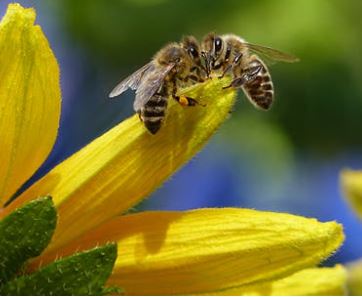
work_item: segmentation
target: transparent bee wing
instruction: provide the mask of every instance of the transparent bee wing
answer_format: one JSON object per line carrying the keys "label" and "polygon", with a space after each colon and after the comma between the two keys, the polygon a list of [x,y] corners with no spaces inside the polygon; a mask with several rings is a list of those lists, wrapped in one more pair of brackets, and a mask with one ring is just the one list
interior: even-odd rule
{"label": "transparent bee wing", "polygon": [[296,56],[268,47],[249,43],[245,42],[245,46],[251,50],[251,51],[266,57],[266,61],[267,60],[274,62],[278,61],[290,63],[298,62],[300,60]]}
{"label": "transparent bee wing", "polygon": [[142,79],[147,72],[150,71],[155,67],[152,62],[149,62],[149,63],[145,65],[123,80],[118,84],[116,86],[111,92],[109,95],[110,98],[116,97],[124,92],[128,89],[136,90],[138,88],[140,84]]}
{"label": "transparent bee wing", "polygon": [[175,65],[176,64],[171,64],[161,67],[154,67],[143,76],[141,81],[136,91],[136,97],[134,103],[134,109],[137,113],[145,104],[160,88],[166,76]]}

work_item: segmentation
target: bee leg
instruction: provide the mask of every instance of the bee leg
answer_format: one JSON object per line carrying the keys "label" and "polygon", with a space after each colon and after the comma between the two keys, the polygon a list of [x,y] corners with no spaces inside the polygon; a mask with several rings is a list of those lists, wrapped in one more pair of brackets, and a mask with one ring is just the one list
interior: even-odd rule
{"label": "bee leg", "polygon": [[[196,82],[200,82],[200,83],[204,82],[207,77],[205,77],[205,75],[202,74],[202,70],[206,75],[206,70],[201,64],[200,66],[196,66],[192,68],[190,72],[193,72],[187,76],[182,80],[186,82],[190,79]],[[204,80],[204,76],[205,78]]]}
{"label": "bee leg", "polygon": [[[237,66],[239,64],[240,60],[240,58],[244,55],[241,53],[239,53],[234,59],[231,65],[230,63],[224,70],[221,76],[217,77],[220,79],[224,77],[226,73],[232,69],[232,68]],[[226,61],[225,61],[226,63],[228,62]]]}
{"label": "bee leg", "polygon": [[213,69],[214,70],[219,70],[222,66],[223,68],[224,63],[222,62],[220,63],[215,65],[214,63],[214,66],[212,67]]}
{"label": "bee leg", "polygon": [[230,83],[230,85],[224,87],[221,89],[225,89],[232,88],[230,87],[236,88],[240,87],[246,83],[246,81],[244,77],[240,77],[235,79]]}
{"label": "bee leg", "polygon": [[200,76],[200,78],[195,75],[191,75],[193,74],[186,76],[184,80],[186,82],[190,79],[196,82],[204,82],[204,81]]}
{"label": "bee leg", "polygon": [[[198,69],[198,73],[200,77],[200,79],[202,79],[202,82],[205,81],[205,79],[207,79],[209,79],[210,78],[209,73],[207,67],[206,67],[202,65],[200,65],[200,69]],[[206,78],[204,79],[201,78],[201,70],[204,72],[205,76],[205,77]]]}
{"label": "bee leg", "polygon": [[242,58],[243,54],[244,53],[240,53],[236,55],[233,61],[233,65],[235,66],[239,63],[241,58]]}
{"label": "bee leg", "polygon": [[141,111],[138,111],[137,113],[139,118],[142,123],[143,121],[141,114]]}
{"label": "bee leg", "polygon": [[255,79],[259,72],[260,72],[262,68],[263,67],[259,65],[251,68],[249,68],[243,73],[241,77],[238,77],[233,80],[228,86],[222,88],[224,89],[231,88],[229,87],[237,88],[241,87],[246,83]]}
{"label": "bee leg", "polygon": [[184,96],[182,97],[185,97],[188,102],[188,105],[186,106],[194,106],[199,105],[203,107],[207,106],[205,105],[207,104],[201,103],[198,101],[190,97]]}
{"label": "bee leg", "polygon": [[197,67],[193,67],[190,72],[196,72],[194,73],[189,74],[184,77],[178,77],[177,79],[183,82],[187,82],[186,83],[190,80],[194,81],[195,82],[201,82],[205,81],[201,78],[200,71]]}
{"label": "bee leg", "polygon": [[224,70],[222,74],[219,76],[218,77],[219,79],[223,78],[228,71],[232,68],[232,65],[228,65]]}
{"label": "bee leg", "polygon": [[173,94],[172,96],[180,105],[185,107],[186,106],[194,106],[199,105],[205,107],[206,105],[207,104],[203,104],[194,99],[190,97],[186,96],[183,95],[179,96]]}
{"label": "bee leg", "polygon": [[177,81],[173,80],[173,86],[171,96],[172,94],[173,99],[174,99],[182,106],[194,106],[198,105],[205,106],[205,105],[200,103],[196,100],[190,97],[184,96],[185,95],[178,96],[177,93],[177,89],[176,82]]}
{"label": "bee leg", "polygon": [[202,65],[196,70],[197,74],[198,82],[202,83],[203,82],[204,82],[207,78],[209,78],[202,73],[203,71],[206,75],[206,69],[204,69]]}
{"label": "bee leg", "polygon": [[198,105],[205,106],[207,105],[200,103],[196,100],[190,97],[182,95],[180,96],[176,95],[176,88],[174,87],[172,94],[173,99],[175,99],[180,105],[185,107],[186,106],[194,106]]}

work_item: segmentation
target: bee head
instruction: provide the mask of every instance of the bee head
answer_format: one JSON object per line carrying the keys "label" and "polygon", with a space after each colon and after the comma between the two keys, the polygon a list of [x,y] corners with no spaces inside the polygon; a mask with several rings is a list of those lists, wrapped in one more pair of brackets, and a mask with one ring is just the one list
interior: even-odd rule
{"label": "bee head", "polygon": [[196,39],[192,36],[187,36],[183,38],[181,44],[182,46],[186,51],[190,57],[190,58],[196,62],[199,62],[200,60],[200,52],[199,45]]}
{"label": "bee head", "polygon": [[220,57],[223,51],[224,46],[224,42],[222,38],[214,33],[213,32],[208,34],[204,37],[201,47],[202,53],[201,53],[205,60],[205,64],[206,64],[209,70],[212,69],[215,63]]}
{"label": "bee head", "polygon": [[195,37],[191,36],[186,36],[181,40],[181,45],[187,53],[193,62],[195,66],[191,68],[195,69],[197,68],[202,69],[208,76],[208,72],[203,64],[201,59],[200,46],[198,42]]}

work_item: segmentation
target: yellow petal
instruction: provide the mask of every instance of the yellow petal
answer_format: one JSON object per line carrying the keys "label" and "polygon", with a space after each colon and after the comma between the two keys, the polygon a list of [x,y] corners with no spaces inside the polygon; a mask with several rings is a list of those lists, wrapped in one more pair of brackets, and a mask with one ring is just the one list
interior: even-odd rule
{"label": "yellow petal", "polygon": [[354,209],[360,217],[361,219],[362,217],[362,171],[344,170],[343,170],[341,174],[341,181],[342,189],[346,197]]}
{"label": "yellow petal", "polygon": [[24,9],[18,4],[10,4],[6,13],[0,24],[0,109],[1,113],[0,120],[0,156],[1,160],[0,173],[0,206],[4,204],[15,192],[38,168],[47,157],[53,145],[56,138],[60,114],[60,97],[59,74],[57,62],[40,27],[34,24],[36,12],[32,9]]}
{"label": "yellow petal", "polygon": [[348,265],[348,288],[350,295],[357,296],[362,295],[362,260],[360,260],[355,262]]}
{"label": "yellow petal", "polygon": [[250,285],[243,286],[222,291],[208,293],[207,295],[224,296],[337,296],[346,295],[346,288],[347,274],[345,270],[340,264],[332,268],[313,268],[302,270],[288,277],[268,282],[260,282]]}
{"label": "yellow petal", "polygon": [[202,147],[219,126],[227,117],[234,102],[236,92],[232,90],[222,90],[222,86],[229,83],[229,79],[220,80],[216,79],[205,84],[194,86],[184,93],[208,105],[185,108],[171,101],[166,121],[157,135],[151,135],[145,128],[136,115],[126,120],[109,131],[56,167],[30,188],[4,210],[9,211],[24,202],[46,194],[52,196],[59,213],[58,225],[49,248],[54,249],[98,225],[111,217],[120,214],[149,194],[187,161],[193,157]]}
{"label": "yellow petal", "polygon": [[306,267],[313,266],[330,255],[341,245],[344,236],[341,225],[334,222],[322,223],[315,220],[286,214],[266,212],[244,209],[224,208],[226,209],[204,209],[185,212],[151,212],[122,216],[106,223],[73,242],[68,247],[42,255],[32,266],[36,267],[41,263],[45,264],[58,256],[64,255],[110,241],[117,241],[119,254],[109,284],[121,286],[127,294],[135,295],[192,294],[211,292],[288,275]]}

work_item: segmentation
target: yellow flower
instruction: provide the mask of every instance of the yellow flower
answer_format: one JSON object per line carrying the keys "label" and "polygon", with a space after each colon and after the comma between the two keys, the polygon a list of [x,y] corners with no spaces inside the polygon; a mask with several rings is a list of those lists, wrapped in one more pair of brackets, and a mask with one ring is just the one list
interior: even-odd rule
{"label": "yellow flower", "polygon": [[283,279],[272,281],[268,281],[221,291],[211,295],[251,296],[265,295],[268,296],[302,296],[300,295],[309,296],[339,296],[347,294],[346,289],[347,274],[345,270],[340,264],[332,268],[310,268],[295,273]]}
{"label": "yellow flower", "polygon": [[362,260],[360,260],[352,263],[347,266],[348,276],[348,285],[349,293],[354,296],[362,295]]}
{"label": "yellow flower", "polygon": [[59,72],[57,62],[39,26],[34,26],[35,14],[34,9],[22,10],[19,5],[11,5],[1,23],[0,32],[0,131],[1,138],[0,153],[1,158],[0,175],[0,202],[2,206],[26,180],[34,173],[47,157],[55,141],[60,117],[60,101]]}
{"label": "yellow flower", "polygon": [[[110,241],[117,242],[119,254],[108,284],[121,286],[127,294],[189,294],[216,293],[233,288],[259,293],[255,288],[265,288],[267,280],[277,293],[288,292],[296,293],[307,291],[291,290],[290,284],[294,282],[301,288],[303,279],[325,289],[308,292],[333,292],[343,279],[342,272],[332,273],[337,282],[328,287],[322,279],[313,279],[314,274],[329,276],[329,270],[307,270],[284,280],[278,280],[305,268],[314,266],[335,251],[343,241],[342,227],[334,222],[322,223],[315,220],[291,215],[235,208],[194,210],[185,212],[148,212],[120,216],[128,209],[143,199],[200,150],[209,138],[227,117],[235,101],[235,91],[221,89],[230,79],[220,80],[216,79],[187,89],[182,92],[205,103],[207,107],[183,108],[175,103],[171,102],[166,123],[156,136],[149,135],[136,115],[127,119],[57,166],[2,210],[1,217],[5,216],[21,205],[40,196],[51,195],[58,211],[58,224],[51,242],[43,254],[28,264],[28,269],[33,270],[60,257]],[[3,136],[0,141],[2,163],[0,179],[2,204],[11,197],[23,182],[29,178],[47,156],[54,142],[59,122],[60,104],[59,73],[57,63],[39,26],[34,26],[35,12],[12,3],[0,25],[0,82],[0,104],[1,108],[0,129]]]}
{"label": "yellow flower", "polygon": [[341,183],[342,189],[345,195],[352,207],[360,217],[361,219],[362,217],[362,171],[347,170],[343,170],[341,174]]}
{"label": "yellow flower", "polygon": [[[345,196],[359,217],[362,219],[362,171],[346,170],[341,171],[341,186]],[[348,265],[348,286],[349,290],[352,295],[362,295],[362,261],[361,259],[355,262]]]}

